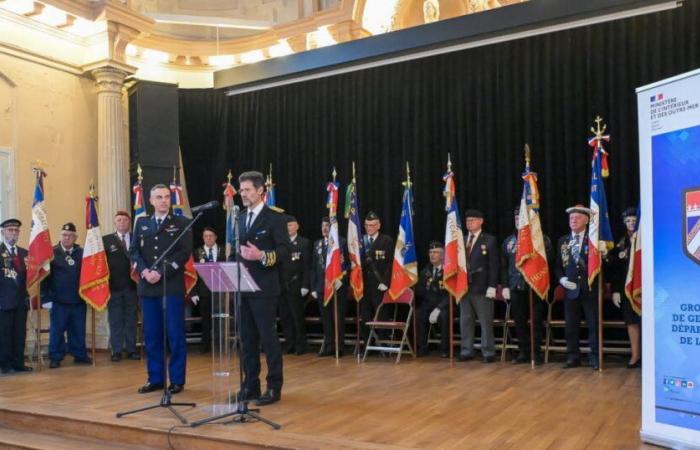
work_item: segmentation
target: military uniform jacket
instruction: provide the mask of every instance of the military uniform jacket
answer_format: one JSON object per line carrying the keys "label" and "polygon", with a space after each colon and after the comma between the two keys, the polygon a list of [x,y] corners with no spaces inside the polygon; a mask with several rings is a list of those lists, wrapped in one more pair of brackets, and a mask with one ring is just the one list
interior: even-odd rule
{"label": "military uniform jacket", "polygon": [[[325,280],[325,269],[327,250],[327,246],[324,245],[324,239],[319,239],[314,243],[313,250],[313,259],[310,276],[310,290],[317,293],[319,299],[322,299],[324,294]],[[339,237],[340,241],[341,255],[341,262],[345,274],[342,280],[344,284],[348,271],[348,267],[349,261],[347,245],[345,238]]]}
{"label": "military uniform jacket", "polygon": [[[515,258],[517,250],[517,233],[509,236],[505,239],[501,246],[501,259],[500,270],[501,284],[504,288],[508,288],[512,290],[527,290],[529,286],[520,272],[516,267],[515,262]],[[550,239],[545,234],[544,238],[545,248],[548,264],[551,265],[552,259],[552,248]]]}
{"label": "military uniform jacket", "polygon": [[18,308],[28,308],[28,295],[26,285],[26,279],[27,273],[25,260],[27,257],[27,251],[26,249],[15,246],[16,255],[13,259],[3,241],[0,245],[0,310],[12,310]]}
{"label": "military uniform jacket", "polygon": [[597,277],[593,289],[589,288],[588,281],[588,232],[586,231],[583,236],[581,246],[579,259],[576,261],[572,253],[573,244],[572,241],[572,233],[563,236],[558,240],[554,270],[557,284],[561,278],[566,277],[568,280],[577,284],[577,288],[572,290],[565,289],[567,298],[573,299],[577,298],[581,293],[586,294],[597,291]]}
{"label": "military uniform jacket", "polygon": [[419,280],[416,289],[417,302],[419,305],[427,303],[432,304],[436,304],[440,310],[445,310],[449,305],[449,293],[445,288],[443,282],[443,269],[441,265],[437,271],[437,275],[434,274],[433,265],[431,264],[422,269],[419,275]]}
{"label": "military uniform jacket", "polygon": [[606,258],[606,264],[610,274],[609,278],[612,284],[612,288],[613,292],[623,293],[625,288],[626,279],[629,266],[631,243],[630,236],[625,235],[608,254]]}
{"label": "military uniform jacket", "polygon": [[[107,258],[109,268],[110,276],[109,280],[110,288],[112,292],[122,291],[128,289],[136,289],[136,283],[132,280],[130,275],[131,269],[131,263],[129,257],[129,249],[125,248],[117,232],[103,236],[103,243]],[[132,241],[133,241],[133,233],[130,233]]]}
{"label": "military uniform jacket", "polygon": [[[185,217],[169,214],[164,219],[159,229],[154,216],[142,217],[137,220],[134,233],[130,245],[130,257],[132,264],[136,264],[136,270],[140,275],[146,268],[150,269],[152,265],[171,244],[188,224],[189,220]],[[189,230],[172,250],[166,259],[165,273],[163,275],[163,266],[159,264],[156,270],[161,273],[161,278],[158,283],[152,284],[141,278],[138,284],[138,295],[143,296],[153,296],[157,297],[163,295],[163,282],[166,281],[166,295],[179,296],[184,296],[185,292],[184,277],[184,267],[192,252],[192,234]]]}
{"label": "military uniform jacket", "polygon": [[[200,275],[198,278],[194,289],[191,293],[192,296],[207,297],[211,297],[211,292]],[[194,252],[194,261],[197,263],[203,263],[208,262],[208,253],[204,246],[197,248]],[[217,243],[217,253],[212,255],[214,258],[214,262],[223,262],[226,260],[225,253],[225,247]]]}
{"label": "military uniform jacket", "polygon": [[497,288],[499,277],[499,258],[498,245],[495,237],[482,231],[472,245],[471,252],[467,258],[469,281],[469,292],[484,296],[488,287]]}
{"label": "military uniform jacket", "polygon": [[54,257],[50,267],[50,273],[41,283],[41,303],[55,302],[69,304],[78,304],[84,302],[79,295],[79,290],[80,274],[83,254],[83,250],[79,245],[74,244],[71,255],[64,251],[60,244],[53,248],[54,252]]}
{"label": "military uniform jacket", "polygon": [[362,267],[365,286],[365,292],[372,290],[376,290],[379,284],[390,286],[394,252],[394,242],[392,238],[387,235],[379,233],[371,246],[369,242],[369,236],[364,235],[364,257]]}
{"label": "military uniform jacket", "polygon": [[247,296],[266,297],[277,297],[281,294],[280,281],[280,262],[285,260],[288,256],[288,248],[287,243],[289,239],[284,216],[280,213],[271,209],[265,204],[249,229],[246,228],[247,214],[247,209],[242,211],[238,217],[238,225],[241,232],[241,245],[253,244],[261,251],[265,253],[265,262],[259,261],[249,261],[241,259],[243,264],[249,272],[261,290],[257,292],[243,294]]}
{"label": "military uniform jacket", "polygon": [[307,238],[297,235],[294,241],[287,239],[288,257],[282,262],[282,277],[283,289],[298,296],[302,288],[309,289],[311,264],[311,255],[310,242]]}

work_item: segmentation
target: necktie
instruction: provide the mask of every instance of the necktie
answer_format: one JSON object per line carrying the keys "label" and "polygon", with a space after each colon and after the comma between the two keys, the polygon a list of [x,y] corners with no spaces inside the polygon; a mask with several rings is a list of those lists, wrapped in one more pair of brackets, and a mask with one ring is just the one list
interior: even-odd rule
{"label": "necktie", "polygon": [[15,255],[16,257],[15,249],[14,247],[10,247],[9,249],[9,253],[12,258],[14,259]]}
{"label": "necktie", "polygon": [[469,257],[471,252],[474,239],[474,235],[472,234],[470,234],[467,245],[466,250],[466,256]]}
{"label": "necktie", "polygon": [[572,240],[573,245],[572,246],[572,257],[573,255],[575,261],[578,262],[580,258],[580,247],[579,236],[575,235]]}
{"label": "necktie", "polygon": [[213,255],[211,246],[208,250],[208,262],[213,262]]}
{"label": "necktie", "polygon": [[435,267],[433,269],[433,278],[436,279],[438,278],[438,269],[439,268]]}
{"label": "necktie", "polygon": [[157,224],[157,228],[160,229],[163,219],[159,218],[156,219]]}
{"label": "necktie", "polygon": [[370,248],[372,245],[373,247],[373,245],[375,238],[370,236],[369,239]]}
{"label": "necktie", "polygon": [[253,211],[250,211],[248,217],[247,223],[246,225],[246,229],[249,230],[253,221],[253,215],[254,215]]}
{"label": "necktie", "polygon": [[125,250],[128,249],[125,238],[125,235],[123,234],[120,235],[121,239],[121,242]]}

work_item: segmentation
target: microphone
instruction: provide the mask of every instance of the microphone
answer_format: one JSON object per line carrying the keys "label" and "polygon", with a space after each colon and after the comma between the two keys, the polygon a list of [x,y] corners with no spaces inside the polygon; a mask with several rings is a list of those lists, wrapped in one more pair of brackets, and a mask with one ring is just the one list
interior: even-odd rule
{"label": "microphone", "polygon": [[193,214],[197,214],[204,211],[215,208],[219,205],[219,202],[215,200],[199,205],[191,208],[192,215]]}

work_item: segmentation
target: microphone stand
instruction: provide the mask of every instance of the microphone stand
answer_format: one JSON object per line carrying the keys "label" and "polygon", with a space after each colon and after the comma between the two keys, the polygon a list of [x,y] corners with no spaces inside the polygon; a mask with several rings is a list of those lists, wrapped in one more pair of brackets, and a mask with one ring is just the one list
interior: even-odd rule
{"label": "microphone stand", "polygon": [[237,280],[236,287],[234,291],[234,327],[233,329],[236,352],[239,362],[239,389],[236,394],[236,410],[219,415],[210,417],[191,423],[191,427],[193,428],[225,418],[231,417],[230,421],[223,423],[226,424],[236,422],[242,423],[254,421],[260,421],[270,426],[277,431],[282,426],[264,417],[259,414],[260,408],[248,408],[248,401],[245,397],[246,392],[242,389],[244,378],[244,363],[242,355],[242,341],[240,331],[240,315],[241,293],[240,289],[241,277],[241,272],[240,268],[242,264],[240,254],[240,227],[237,210],[234,219],[234,252],[237,272],[236,276]]}
{"label": "microphone stand", "polygon": [[191,228],[196,221],[202,216],[203,212],[200,211],[179,234],[174,241],[170,244],[156,261],[152,265],[150,269],[154,270],[161,264],[163,285],[161,302],[163,329],[163,368],[164,366],[163,392],[160,403],[124,412],[118,412],[115,417],[120,418],[132,414],[158,408],[166,408],[178,418],[183,425],[189,422],[172,406],[183,406],[196,407],[196,403],[178,403],[170,401],[172,395],[168,388],[169,373],[167,361],[167,351],[168,347],[167,332],[166,287],[166,267],[168,263],[166,257],[174,247]]}

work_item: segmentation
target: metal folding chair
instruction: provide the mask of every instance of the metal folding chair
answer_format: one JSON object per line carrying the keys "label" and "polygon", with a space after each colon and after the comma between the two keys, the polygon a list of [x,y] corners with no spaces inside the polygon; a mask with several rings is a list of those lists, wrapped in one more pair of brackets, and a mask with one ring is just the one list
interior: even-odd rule
{"label": "metal folding chair", "polygon": [[[378,307],[373,320],[366,323],[370,328],[370,332],[365,349],[363,360],[364,361],[370,351],[377,351],[397,354],[395,363],[398,364],[403,353],[408,353],[415,357],[415,353],[408,337],[408,330],[412,322],[414,311],[414,295],[413,290],[408,289],[394,301],[386,291],[381,303]],[[394,320],[390,321],[383,321],[379,320],[381,310],[389,305],[400,305],[402,304],[408,305],[409,309],[406,317],[404,321],[399,321],[395,310]],[[388,339],[380,339],[377,330],[388,330],[401,332],[401,337],[397,346],[393,336]]]}

